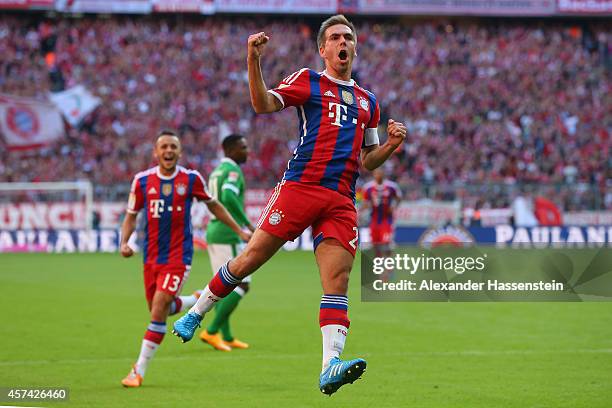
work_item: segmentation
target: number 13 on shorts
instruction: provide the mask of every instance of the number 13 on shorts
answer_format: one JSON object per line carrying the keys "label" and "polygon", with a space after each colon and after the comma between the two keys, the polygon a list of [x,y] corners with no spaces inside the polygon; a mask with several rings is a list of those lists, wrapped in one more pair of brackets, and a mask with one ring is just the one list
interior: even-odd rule
{"label": "number 13 on shorts", "polygon": [[180,276],[174,275],[168,273],[165,277],[162,284],[162,289],[168,291],[172,292],[176,292],[178,289],[182,279]]}

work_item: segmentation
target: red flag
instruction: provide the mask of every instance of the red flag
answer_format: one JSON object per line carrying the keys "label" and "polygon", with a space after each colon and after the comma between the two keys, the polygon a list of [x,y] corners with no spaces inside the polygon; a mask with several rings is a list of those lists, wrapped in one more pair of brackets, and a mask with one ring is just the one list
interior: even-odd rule
{"label": "red flag", "polygon": [[562,225],[562,217],[561,213],[555,204],[551,201],[545,198],[541,197],[537,197],[534,201],[535,207],[535,215],[540,225],[549,226],[558,226]]}

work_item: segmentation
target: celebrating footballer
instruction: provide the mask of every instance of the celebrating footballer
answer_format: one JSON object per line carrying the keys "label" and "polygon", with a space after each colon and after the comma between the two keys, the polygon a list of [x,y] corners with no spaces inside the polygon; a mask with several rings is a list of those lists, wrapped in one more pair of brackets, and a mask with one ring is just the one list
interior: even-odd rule
{"label": "celebrating footballer", "polygon": [[248,39],[247,65],[251,103],[256,113],[265,114],[295,106],[299,118],[298,137],[299,143],[280,182],[276,187],[260,218],[252,238],[242,253],[221,267],[192,308],[174,324],[174,333],[185,342],[190,340],[203,317],[215,303],[232,292],[237,285],[271,258],[287,241],[296,239],[308,227],[312,228],[315,255],[322,286],[319,316],[323,354],[319,385],[321,392],[331,395],[342,386],[359,378],[367,366],[363,358],[344,360],[340,359],[349,330],[348,303],[348,282],[358,244],[357,212],[355,206],[355,186],[359,173],[359,161],[367,170],[373,170],[386,161],[407,136],[404,124],[388,119],[386,143],[380,145],[378,132],[380,109],[375,95],[358,85],[351,77],[353,61],[357,54],[357,34],[353,24],[340,14],[323,21],[317,36],[318,51],[326,68],[321,72],[303,68],[286,77],[276,88],[268,90],[263,78],[260,61],[271,38],[263,32],[251,35]]}

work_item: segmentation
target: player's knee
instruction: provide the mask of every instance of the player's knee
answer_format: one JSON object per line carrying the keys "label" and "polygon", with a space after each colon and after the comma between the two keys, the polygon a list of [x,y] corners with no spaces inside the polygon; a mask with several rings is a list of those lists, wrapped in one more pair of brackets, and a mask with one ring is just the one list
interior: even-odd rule
{"label": "player's knee", "polygon": [[151,304],[151,308],[162,307],[166,306],[171,304],[174,299],[174,297],[170,295],[166,295],[168,296],[156,296],[153,300]]}
{"label": "player's knee", "polygon": [[348,285],[350,273],[351,269],[350,266],[346,266],[338,265],[330,271],[329,275],[331,283],[336,290],[340,293],[348,291]]}
{"label": "player's knee", "polygon": [[326,294],[344,294],[348,291],[349,273],[350,269],[336,266],[336,267],[321,269],[321,275],[322,285],[324,290]]}
{"label": "player's knee", "polygon": [[343,283],[348,284],[350,273],[350,268],[339,268],[333,275],[334,280],[338,281],[339,283]]}
{"label": "player's knee", "polygon": [[163,314],[168,310],[171,304],[175,300],[175,296],[161,291],[157,291],[150,304],[150,309],[151,313],[156,315]]}
{"label": "player's knee", "polygon": [[348,280],[340,279],[338,280],[333,280],[329,282],[324,286],[324,290],[328,293],[339,294],[346,294],[348,291]]}
{"label": "player's knee", "polygon": [[330,274],[336,279],[344,279],[348,280],[352,267],[352,263],[344,262],[339,262],[337,263],[332,265],[330,269]]}

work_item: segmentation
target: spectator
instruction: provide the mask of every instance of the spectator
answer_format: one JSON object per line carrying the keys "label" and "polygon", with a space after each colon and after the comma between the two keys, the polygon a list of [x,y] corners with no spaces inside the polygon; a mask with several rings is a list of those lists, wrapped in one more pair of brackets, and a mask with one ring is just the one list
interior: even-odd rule
{"label": "spectator", "polygon": [[[461,198],[468,203],[484,198],[486,206],[508,206],[515,185],[527,183],[559,185],[556,198],[566,208],[612,208],[610,197],[612,182],[610,84],[610,28],[600,22],[583,23],[581,29],[554,21],[523,21],[412,22],[364,20],[358,26],[360,59],[355,67],[355,77],[367,88],[379,95],[382,115],[404,119],[409,129],[409,146],[395,155],[388,165],[409,198]],[[48,91],[82,84],[102,99],[102,106],[78,129],[70,129],[66,139],[30,156],[8,151],[0,138],[1,181],[31,181],[92,179],[99,194],[149,164],[151,154],[148,136],[164,126],[181,129],[186,152],[185,164],[207,173],[216,166],[219,152],[213,148],[222,132],[234,131],[248,134],[254,158],[243,168],[250,186],[270,188],[279,176],[298,140],[296,116],[290,110],[278,116],[254,115],[249,101],[244,47],[248,34],[262,30],[273,33],[272,57],[262,60],[272,82],[278,83],[295,65],[319,68],[317,59],[305,51],[314,45],[313,31],[307,20],[270,19],[263,24],[252,19],[220,16],[177,19],[170,17],[124,17],[44,20],[36,15],[0,16],[0,92],[45,99]]]}

